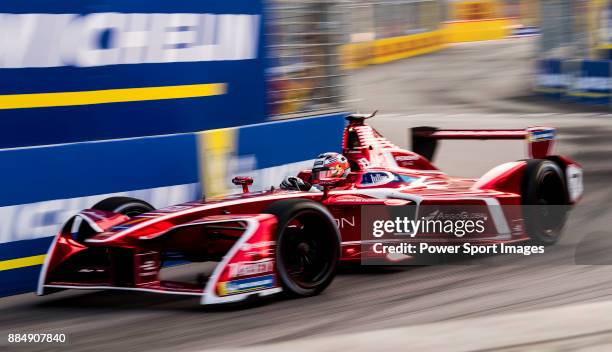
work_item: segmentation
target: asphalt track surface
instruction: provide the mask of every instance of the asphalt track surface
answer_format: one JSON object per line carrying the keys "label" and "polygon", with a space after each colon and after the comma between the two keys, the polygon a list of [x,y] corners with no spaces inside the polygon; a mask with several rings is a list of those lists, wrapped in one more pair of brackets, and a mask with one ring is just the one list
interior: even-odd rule
{"label": "asphalt track surface", "polygon": [[[365,332],[434,323],[441,324],[476,317],[501,317],[508,314],[608,300],[612,299],[612,144],[612,116],[597,111],[529,97],[533,39],[512,39],[503,41],[458,45],[439,53],[365,69],[349,78],[353,100],[350,104],[364,111],[380,109],[382,114],[372,123],[397,144],[407,145],[408,128],[417,125],[470,128],[487,127],[517,128],[535,124],[559,126],[558,149],[582,163],[585,168],[586,193],[582,205],[573,212],[562,240],[557,246],[548,248],[545,256],[515,257],[484,257],[442,266],[386,268],[345,268],[323,294],[313,298],[297,300],[269,300],[246,307],[211,308],[199,307],[197,298],[126,292],[68,291],[39,298],[29,294],[0,299],[0,350],[31,351],[178,351],[228,348],[290,342],[296,339],[326,338],[341,334]],[[442,144],[436,164],[450,173],[476,177],[498,163],[522,158],[525,146],[514,142],[458,142]],[[63,345],[5,345],[6,334],[20,332],[65,332],[70,342]],[[597,346],[588,336],[572,341],[573,349]],[[568,346],[545,341],[530,346],[541,349]],[[492,338],[474,333],[476,339]],[[179,275],[188,268],[175,268]],[[363,346],[345,346],[358,351]]]}

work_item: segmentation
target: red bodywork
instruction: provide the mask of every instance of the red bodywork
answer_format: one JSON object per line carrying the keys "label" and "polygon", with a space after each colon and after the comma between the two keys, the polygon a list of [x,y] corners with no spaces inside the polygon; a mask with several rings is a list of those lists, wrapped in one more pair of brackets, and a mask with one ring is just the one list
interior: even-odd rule
{"label": "red bodywork", "polygon": [[[521,205],[521,182],[526,161],[510,162],[497,166],[478,179],[451,177],[438,170],[427,158],[414,152],[398,148],[365,123],[363,118],[350,119],[343,136],[343,154],[350,160],[352,172],[345,181],[321,192],[307,192],[273,189],[262,192],[248,192],[249,178],[236,178],[233,183],[243,186],[245,193],[212,199],[191,202],[156,210],[129,218],[123,215],[95,210],[84,210],[65,224],[50,248],[39,281],[38,294],[46,294],[58,289],[75,288],[136,290],[201,296],[203,304],[239,301],[251,295],[268,295],[282,291],[276,275],[274,253],[276,218],[272,215],[262,213],[265,207],[277,200],[292,198],[305,198],[320,202],[331,212],[339,228],[342,242],[341,261],[359,260],[367,246],[362,239],[360,224],[361,211],[364,205],[417,206],[417,213],[440,206],[481,207],[489,219],[486,232],[479,237],[470,237],[472,243],[516,242],[529,239],[523,229],[521,213],[499,205]],[[565,157],[549,156],[553,141],[549,134],[539,137],[532,132],[552,131],[545,128],[533,128],[525,130],[420,130],[414,135],[422,140],[455,139],[523,139],[529,142],[529,156],[554,160],[564,171],[571,167],[573,178],[581,170],[579,165]],[[180,253],[183,258],[220,262],[204,284],[166,281],[159,278],[163,257],[169,253]],[[82,243],[73,238],[73,230],[84,220],[96,233]],[[309,182],[310,171],[303,171],[297,176]],[[575,203],[581,194],[574,192],[569,202]],[[460,238],[441,238],[445,241],[466,241]],[[431,241],[435,236],[424,237]]]}

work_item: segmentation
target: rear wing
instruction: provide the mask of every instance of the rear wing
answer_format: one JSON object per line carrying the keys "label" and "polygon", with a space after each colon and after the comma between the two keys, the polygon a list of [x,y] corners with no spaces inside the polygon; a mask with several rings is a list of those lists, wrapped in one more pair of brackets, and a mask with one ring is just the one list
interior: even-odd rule
{"label": "rear wing", "polygon": [[543,158],[549,155],[555,138],[556,132],[555,128],[545,127],[531,127],[524,129],[500,129],[496,130],[484,129],[440,129],[433,127],[416,127],[411,129],[412,143],[412,150],[430,160],[433,160],[437,146],[438,140],[525,140],[528,144],[528,152],[530,158]]}

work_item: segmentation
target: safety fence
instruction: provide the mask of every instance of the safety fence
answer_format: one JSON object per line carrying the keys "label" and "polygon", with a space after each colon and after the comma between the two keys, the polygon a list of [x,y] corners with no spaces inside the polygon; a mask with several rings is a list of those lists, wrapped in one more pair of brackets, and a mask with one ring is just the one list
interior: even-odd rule
{"label": "safety fence", "polygon": [[346,91],[344,87],[343,75],[339,53],[345,34],[342,19],[342,1],[318,0],[267,0],[266,4],[267,26],[265,32],[266,48],[269,67],[266,72],[268,100],[268,119],[279,119],[316,114],[338,110],[346,99]]}
{"label": "safety fence", "polygon": [[452,43],[501,39],[514,35],[537,34],[537,6],[524,0],[506,1],[485,0],[471,1],[397,0],[398,1],[351,1],[344,5],[348,8],[349,43],[342,46],[341,51],[344,68],[353,69],[439,51]]}
{"label": "safety fence", "polygon": [[443,48],[445,41],[441,32],[445,11],[445,1],[433,0],[411,0],[377,1],[356,0],[345,3],[344,8],[346,15],[345,21],[348,25],[349,30],[348,43],[342,47],[341,52],[344,67],[352,69],[374,64],[378,64],[437,51]]}
{"label": "safety fence", "polygon": [[[235,188],[230,181],[234,175],[251,175],[254,179],[253,191],[278,185],[284,176],[294,175],[300,170],[311,167],[311,160],[321,152],[340,150],[345,113],[315,117],[267,123],[242,127],[172,135],[77,143],[49,146],[18,148],[0,150],[0,220],[0,296],[32,291],[52,237],[69,217],[109,196],[132,196],[149,202],[157,208],[197,199],[204,193],[208,196],[229,193]],[[313,143],[313,134],[317,142]]]}
{"label": "safety fence", "polygon": [[541,5],[541,35],[536,48],[536,69],[533,87],[535,92],[558,100],[604,106],[612,106],[612,43],[612,23],[610,19],[612,12],[612,2],[605,0],[573,1],[568,0],[542,0],[537,2]]}

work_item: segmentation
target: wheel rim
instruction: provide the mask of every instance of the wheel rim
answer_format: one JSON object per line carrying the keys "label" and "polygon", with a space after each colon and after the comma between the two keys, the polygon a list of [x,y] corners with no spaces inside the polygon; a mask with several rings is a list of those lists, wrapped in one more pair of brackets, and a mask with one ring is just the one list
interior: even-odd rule
{"label": "wheel rim", "polygon": [[283,231],[282,240],[279,247],[281,264],[291,281],[300,287],[307,289],[316,287],[328,278],[334,255],[334,246],[329,237],[329,220],[317,211],[306,210],[298,213],[288,221]]}

